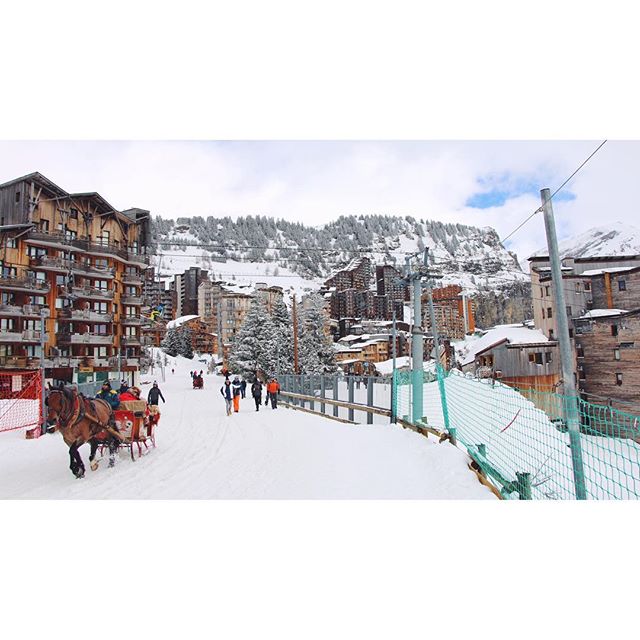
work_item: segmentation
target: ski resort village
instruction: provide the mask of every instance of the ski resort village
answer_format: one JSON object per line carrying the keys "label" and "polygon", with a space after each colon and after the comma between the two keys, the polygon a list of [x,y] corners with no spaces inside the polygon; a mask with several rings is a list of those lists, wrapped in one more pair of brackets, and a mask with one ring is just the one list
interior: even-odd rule
{"label": "ski resort village", "polygon": [[476,499],[481,500],[638,499],[640,485],[640,230],[616,221],[557,239],[554,215],[562,204],[541,184],[537,222],[546,224],[547,245],[527,256],[515,255],[492,227],[443,222],[409,215],[346,215],[316,226],[265,215],[165,217],[141,200],[125,210],[113,206],[110,193],[76,192],[37,171],[20,177],[4,175],[0,190],[0,498],[121,498]]}

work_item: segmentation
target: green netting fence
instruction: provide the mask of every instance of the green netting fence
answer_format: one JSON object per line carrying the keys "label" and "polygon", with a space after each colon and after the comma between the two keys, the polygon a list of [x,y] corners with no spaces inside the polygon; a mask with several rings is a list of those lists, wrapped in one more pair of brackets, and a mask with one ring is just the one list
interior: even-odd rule
{"label": "green netting fence", "polygon": [[[506,498],[537,499],[576,499],[577,493],[570,436],[565,419],[566,412],[573,409],[578,418],[580,432],[577,436],[574,451],[580,448],[582,459],[585,497],[589,499],[636,499],[640,497],[640,417],[602,405],[594,404],[554,393],[515,388],[490,379],[477,379],[454,370],[447,373],[424,373],[422,423],[453,435],[459,445],[463,445],[481,470]],[[396,371],[394,377],[393,409],[397,417],[412,424],[412,386],[409,372]],[[448,419],[448,429],[445,424],[445,414]],[[443,383],[439,386],[438,375]]]}

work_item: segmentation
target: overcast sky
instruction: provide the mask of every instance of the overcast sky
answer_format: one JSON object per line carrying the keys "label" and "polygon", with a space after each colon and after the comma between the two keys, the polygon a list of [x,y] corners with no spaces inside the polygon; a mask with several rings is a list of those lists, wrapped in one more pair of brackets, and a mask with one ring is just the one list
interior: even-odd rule
{"label": "overcast sky", "polygon": [[[151,142],[86,141],[66,142],[0,142],[0,183],[37,170],[68,191],[97,191],[118,209],[140,206],[164,217],[255,214],[270,215],[317,226],[342,214],[379,213],[494,227],[503,238],[540,204],[539,189],[558,187],[600,142],[596,140],[575,142],[333,142],[329,141]],[[638,225],[640,142],[608,142],[557,198],[554,209],[561,239],[613,220]],[[545,244],[543,221],[537,215],[506,244],[522,259]]]}

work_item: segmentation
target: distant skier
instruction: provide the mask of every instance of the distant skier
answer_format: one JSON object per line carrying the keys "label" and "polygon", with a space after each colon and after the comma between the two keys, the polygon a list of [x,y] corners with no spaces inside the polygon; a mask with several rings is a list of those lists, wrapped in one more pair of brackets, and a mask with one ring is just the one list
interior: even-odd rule
{"label": "distant skier", "polygon": [[263,386],[261,382],[256,378],[252,384],[251,388],[251,392],[255,402],[256,407],[256,411],[258,411],[261,404]]}
{"label": "distant skier", "polygon": [[235,376],[232,383],[233,399],[233,405],[235,413],[239,412],[239,406],[241,394],[241,383],[238,377],[239,376]]}
{"label": "distant skier", "polygon": [[172,375],[176,372],[175,371],[172,367],[171,371]]}
{"label": "distant skier", "polygon": [[224,398],[226,407],[227,416],[232,416],[232,392],[230,380],[226,379],[223,386],[221,387],[220,391]]}
{"label": "distant skier", "polygon": [[241,382],[241,395],[242,399],[246,398],[246,391],[247,383],[245,379],[243,378]]}
{"label": "distant skier", "polygon": [[267,387],[268,394],[268,398],[270,398],[271,402],[272,409],[277,409],[277,403],[278,397],[280,390],[280,386],[276,378],[272,378]]}

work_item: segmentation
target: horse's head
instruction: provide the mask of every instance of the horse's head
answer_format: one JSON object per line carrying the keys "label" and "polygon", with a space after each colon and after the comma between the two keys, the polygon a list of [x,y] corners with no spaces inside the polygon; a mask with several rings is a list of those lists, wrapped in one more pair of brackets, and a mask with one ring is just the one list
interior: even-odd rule
{"label": "horse's head", "polygon": [[49,386],[49,391],[45,401],[47,408],[47,423],[51,426],[57,425],[58,420],[62,414],[68,413],[74,402],[74,391],[62,385],[54,387]]}

